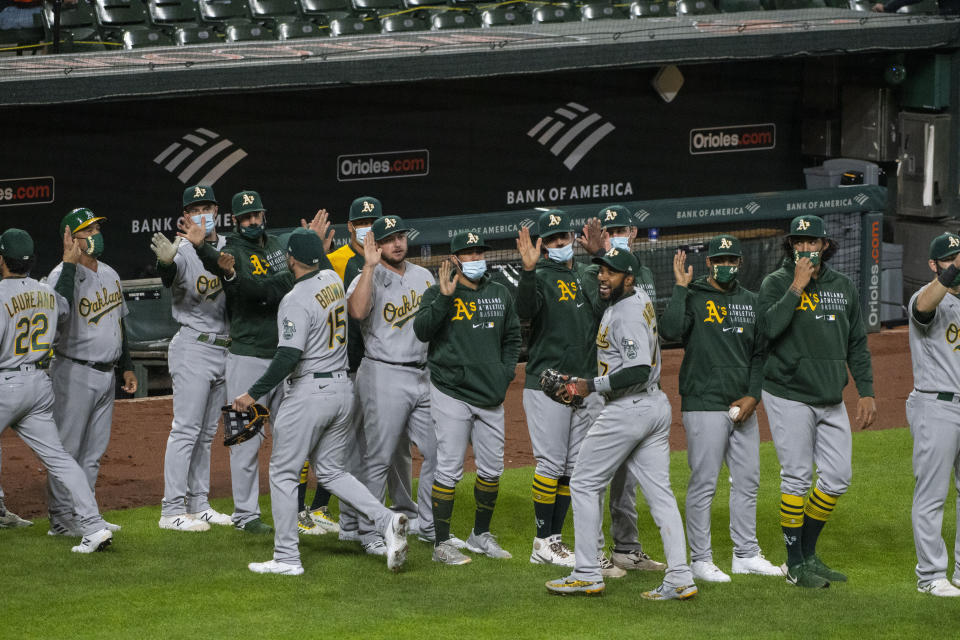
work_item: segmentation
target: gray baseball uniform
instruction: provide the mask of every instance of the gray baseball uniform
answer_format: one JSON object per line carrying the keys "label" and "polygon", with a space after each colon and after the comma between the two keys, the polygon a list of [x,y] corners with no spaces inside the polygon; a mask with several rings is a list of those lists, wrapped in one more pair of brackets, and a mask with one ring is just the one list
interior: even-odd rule
{"label": "gray baseball uniform", "polygon": [[346,451],[353,422],[351,414],[354,403],[353,385],[347,374],[347,332],[345,294],[341,280],[333,270],[323,270],[302,276],[281,302],[278,311],[279,347],[301,351],[300,361],[286,383],[288,389],[274,422],[270,474],[272,509],[275,531],[274,561],[300,566],[297,524],[297,490],[301,468],[305,459],[310,461],[319,482],[342,501],[348,503],[374,523],[379,531],[385,531],[394,515],[358,480],[344,469]]}
{"label": "gray baseball uniform", "polygon": [[[942,533],[944,507],[953,471],[955,485],[960,489],[960,361],[957,356],[957,341],[960,336],[960,300],[948,292],[934,311],[933,318],[925,323],[919,318],[915,306],[919,291],[910,300],[909,338],[915,388],[907,399],[906,410],[913,441],[913,469],[916,483],[913,496],[912,523],[917,558],[916,573],[920,587],[945,577],[949,559]],[[960,561],[960,528],[958,526],[954,551],[955,564]],[[960,496],[956,507],[960,515]],[[954,569],[954,579],[960,576]]]}
{"label": "gray baseball uniform", "polygon": [[[172,291],[172,315],[181,327],[171,341],[168,352],[168,361],[173,387],[173,420],[164,458],[164,495],[161,514],[165,516],[202,512],[209,509],[210,449],[218,424],[220,410],[226,399],[224,375],[229,341],[225,310],[225,298],[219,278],[204,268],[193,246],[188,242],[181,242],[172,266],[176,273],[171,282],[163,281]],[[225,238],[219,237],[215,248],[219,251],[225,243]]]}
{"label": "gray baseball uniform", "polygon": [[[65,321],[60,324],[54,347],[56,356],[51,366],[51,377],[56,401],[52,409],[64,449],[78,462],[86,477],[90,490],[94,493],[101,458],[109,442],[114,403],[115,378],[114,369],[121,355],[123,339],[121,319],[127,314],[119,276],[113,268],[98,260],[96,271],[80,264],[76,265],[73,300]],[[73,510],[69,489],[52,477],[48,481],[48,507],[52,526],[69,524]],[[62,262],[48,275],[47,283],[55,288],[63,269]]]}
{"label": "gray baseball uniform", "polygon": [[99,513],[90,483],[75,459],[64,448],[53,417],[54,393],[50,378],[39,366],[46,361],[58,326],[58,310],[67,308],[66,300],[55,294],[51,287],[28,277],[12,277],[0,281],[0,299],[7,313],[6,321],[0,324],[0,434],[8,425],[15,430],[40,459],[63,492],[60,496],[67,502],[61,512],[73,522],[75,514],[76,532],[85,535],[104,529],[106,525]]}
{"label": "gray baseball uniform", "polygon": [[596,582],[603,581],[599,560],[602,544],[602,516],[604,491],[619,467],[624,464],[638,481],[656,524],[660,530],[668,566],[663,583],[670,587],[681,587],[694,583],[687,563],[683,524],[670,484],[669,469],[669,439],[671,408],[667,397],[659,389],[661,365],[654,307],[648,296],[639,287],[632,295],[622,298],[604,312],[597,338],[599,375],[609,376],[629,367],[650,366],[650,374],[643,384],[607,392],[605,406],[583,440],[571,483],[571,491],[574,514],[576,567],[571,575],[572,579]]}
{"label": "gray baseball uniform", "polygon": [[[360,408],[363,412],[363,425],[366,451],[364,481],[372,494],[383,500],[389,470],[401,443],[409,449],[409,442],[413,442],[424,457],[418,486],[417,517],[420,535],[432,538],[434,532],[431,499],[431,492],[436,466],[436,435],[430,412],[429,374],[426,368],[427,344],[419,341],[414,333],[412,320],[417,311],[424,292],[432,285],[433,276],[428,270],[406,261],[402,275],[382,265],[377,265],[373,275],[370,312],[360,323],[365,352],[356,377]],[[372,542],[377,534],[370,521],[361,524],[360,531],[364,544]],[[361,278],[355,278],[348,289],[348,298],[356,289]]]}

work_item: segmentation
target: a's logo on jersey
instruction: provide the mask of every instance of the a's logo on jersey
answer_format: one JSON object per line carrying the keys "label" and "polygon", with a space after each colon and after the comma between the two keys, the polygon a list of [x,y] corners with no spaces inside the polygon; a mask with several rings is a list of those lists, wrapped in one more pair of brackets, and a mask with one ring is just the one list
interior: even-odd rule
{"label": "a's logo on jersey", "polygon": [[219,278],[209,278],[205,275],[200,275],[197,280],[195,287],[198,294],[204,301],[212,301],[216,299],[222,291],[222,284]]}
{"label": "a's logo on jersey", "polygon": [[596,342],[597,346],[602,349],[608,349],[610,346],[607,336],[609,331],[609,327],[601,327],[598,331]]}
{"label": "a's logo on jersey", "polygon": [[267,266],[260,260],[259,256],[255,255],[251,255],[250,260],[253,267],[252,275],[265,275],[268,273]]}
{"label": "a's logo on jersey", "polygon": [[797,225],[797,230],[802,231],[807,230],[810,226],[810,222],[806,220],[800,220]]}
{"label": "a's logo on jersey", "polygon": [[623,350],[624,354],[627,359],[634,359],[638,356],[638,351],[636,343],[631,339],[626,338],[622,338],[621,342],[621,346]]}
{"label": "a's logo on jersey", "polygon": [[561,224],[562,219],[559,215],[550,214],[548,226],[552,227]]}
{"label": "a's logo on jersey", "polygon": [[713,323],[722,324],[727,315],[727,311],[726,306],[717,306],[715,302],[711,300],[706,302],[706,309],[707,315],[703,322],[705,323],[709,322]]}
{"label": "a's logo on jersey", "polygon": [[732,242],[726,238],[721,238],[719,246],[720,249],[728,249],[732,247]]}
{"label": "a's logo on jersey", "polygon": [[285,317],[282,322],[282,337],[286,340],[291,340],[296,332],[295,323]]}
{"label": "a's logo on jersey", "polygon": [[558,299],[558,301],[575,300],[576,298],[577,287],[576,282],[572,282],[568,283],[558,279],[557,281],[557,285],[561,295]]}
{"label": "a's logo on jersey", "polygon": [[454,299],[454,305],[457,313],[452,317],[452,321],[461,320],[471,320],[476,311],[476,302],[464,303],[460,297]]}
{"label": "a's logo on jersey", "polygon": [[819,303],[819,295],[815,293],[811,295],[804,291],[801,296],[800,304],[794,310],[801,310],[814,311]]}
{"label": "a's logo on jersey", "polygon": [[467,244],[469,245],[471,244],[475,244],[479,242],[479,237],[475,234],[471,232],[468,232],[467,240]]}
{"label": "a's logo on jersey", "polygon": [[202,198],[204,197],[206,193],[206,189],[198,186],[196,188],[195,186],[194,196],[193,194],[194,199]]}
{"label": "a's logo on jersey", "polygon": [[121,307],[123,300],[122,288],[120,282],[116,280],[116,290],[110,293],[105,286],[101,291],[97,291],[94,299],[92,300],[85,297],[81,298],[77,307],[81,316],[87,319],[88,324],[98,324],[101,319],[115,309]]}
{"label": "a's logo on jersey", "polygon": [[363,200],[361,213],[370,213],[375,211],[375,206],[372,202],[364,201]]}
{"label": "a's logo on jersey", "polygon": [[397,223],[396,219],[388,217],[384,219],[384,224],[386,229],[389,229],[395,227]]}
{"label": "a's logo on jersey", "polygon": [[245,206],[254,204],[255,200],[254,196],[244,193],[242,196],[242,205]]}
{"label": "a's logo on jersey", "polygon": [[616,220],[617,216],[617,212],[610,209],[605,210],[605,215],[604,220],[605,222],[610,221]]}

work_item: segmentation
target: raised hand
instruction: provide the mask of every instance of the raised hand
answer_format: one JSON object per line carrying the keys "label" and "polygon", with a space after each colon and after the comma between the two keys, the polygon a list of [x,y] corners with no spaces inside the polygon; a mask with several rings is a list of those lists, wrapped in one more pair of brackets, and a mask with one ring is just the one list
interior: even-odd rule
{"label": "raised hand", "polygon": [[63,244],[63,262],[68,263],[77,264],[79,261],[82,253],[80,243],[78,240],[74,239],[70,229],[68,227],[64,229]]}
{"label": "raised hand", "polygon": [[686,253],[682,249],[678,249],[673,260],[673,268],[676,284],[686,288],[693,279],[693,266],[686,266]]}
{"label": "raised hand", "polygon": [[179,236],[172,242],[161,233],[158,232],[153,234],[151,241],[151,250],[156,254],[157,258],[160,263],[168,265],[173,263],[180,243],[183,239]]}
{"label": "raised hand", "polygon": [[187,239],[194,247],[198,248],[202,246],[206,235],[205,228],[195,223],[189,214],[184,213],[182,217],[178,220],[177,225],[179,230],[177,234],[179,237]]}
{"label": "raised hand", "polygon": [[583,235],[578,238],[578,242],[591,256],[604,249],[604,236],[610,237],[603,229],[599,218],[595,217],[589,219],[583,228]]}
{"label": "raised hand", "polygon": [[379,248],[372,232],[368,232],[364,237],[363,246],[365,265],[364,263],[364,268],[368,267],[371,269],[381,262],[382,250]]}
{"label": "raised hand", "polygon": [[801,290],[803,290],[809,283],[817,269],[808,257],[801,257],[796,261],[794,278],[793,282],[793,286]]}
{"label": "raised hand", "polygon": [[328,212],[324,209],[319,209],[312,220],[308,223],[305,219],[301,219],[301,226],[312,230],[320,237],[323,242],[325,253],[329,253],[335,231],[331,226]]}
{"label": "raised hand", "polygon": [[441,294],[448,296],[452,295],[456,288],[455,268],[450,259],[442,261],[439,269],[438,284]]}
{"label": "raised hand", "polygon": [[535,245],[531,242],[529,228],[523,227],[518,231],[517,248],[520,254],[524,271],[533,271],[541,255],[542,240],[538,237]]}

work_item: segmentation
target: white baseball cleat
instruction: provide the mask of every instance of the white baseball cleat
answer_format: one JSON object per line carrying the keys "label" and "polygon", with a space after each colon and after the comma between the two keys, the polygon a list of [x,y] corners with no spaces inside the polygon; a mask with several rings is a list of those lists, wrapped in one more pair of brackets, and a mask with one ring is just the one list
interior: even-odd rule
{"label": "white baseball cleat", "polygon": [[432,557],[433,561],[449,565],[461,565],[471,563],[471,558],[462,553],[459,548],[452,543],[450,538],[433,547],[434,549]]}
{"label": "white baseball cleat", "polygon": [[511,559],[513,555],[501,547],[492,533],[488,531],[478,535],[472,531],[466,542],[466,549],[474,553],[480,553],[494,559]]}
{"label": "white baseball cleat", "polygon": [[462,550],[466,548],[467,544],[464,540],[460,539],[454,535],[450,533],[450,537],[445,541],[454,546],[457,550]]}
{"label": "white baseball cleat", "polygon": [[217,511],[212,508],[209,508],[203,511],[189,515],[196,520],[205,522],[211,525],[229,526],[233,525],[232,519],[230,515],[224,514]]}
{"label": "white baseball cleat", "polygon": [[108,522],[105,521],[105,525],[108,530],[112,532],[117,532],[121,530],[122,526],[120,525]]}
{"label": "white baseball cleat", "polygon": [[708,582],[722,583],[731,582],[731,577],[721,570],[711,561],[694,561],[691,565],[691,570],[693,574],[694,578]]}
{"label": "white baseball cleat", "polygon": [[406,556],[408,548],[407,539],[407,524],[408,520],[405,514],[399,513],[394,515],[384,534],[384,541],[386,548],[387,565],[390,570],[394,572],[399,571],[406,561]]}
{"label": "white baseball cleat", "polygon": [[321,529],[323,533],[336,533],[340,532],[340,526],[329,514],[327,507],[321,507],[321,508],[311,511],[310,516],[316,525]]}
{"label": "white baseball cleat", "polygon": [[734,556],[731,570],[733,574],[748,574],[783,577],[784,574],[781,567],[776,566],[766,560],[762,553],[759,553],[755,556],[744,558]]}
{"label": "white baseball cleat", "polygon": [[161,516],[158,524],[159,528],[178,531],[199,532],[210,530],[210,525],[206,522],[196,520],[184,514],[179,515]]}
{"label": "white baseball cleat", "polygon": [[941,578],[922,586],[918,585],[917,590],[921,593],[926,593],[934,596],[943,597],[960,597],[960,590],[945,578]]}
{"label": "white baseball cleat", "polygon": [[285,563],[281,563],[274,560],[270,560],[265,562],[256,562],[248,564],[249,570],[255,573],[262,574],[273,574],[294,576],[303,574],[304,570],[302,566],[293,565]]}
{"label": "white baseball cleat", "polygon": [[654,560],[644,552],[640,550],[620,551],[614,550],[611,556],[611,561],[617,566],[626,570],[663,571],[667,568],[665,564]]}
{"label": "white baseball cleat", "polygon": [[673,599],[685,600],[694,597],[698,592],[698,588],[693,584],[677,587],[673,587],[662,584],[654,590],[641,593],[641,595],[644,599],[658,601]]}
{"label": "white baseball cleat", "polygon": [[383,539],[378,538],[362,545],[364,552],[370,555],[381,556],[387,556],[387,547]]}
{"label": "white baseball cleat", "polygon": [[51,522],[50,527],[47,533],[48,536],[56,536],[79,537],[83,535],[81,531],[79,531],[74,523]]}
{"label": "white baseball cleat", "polygon": [[532,550],[530,557],[530,562],[536,564],[551,564],[571,568],[575,567],[575,556],[561,540],[559,535],[554,535],[547,538],[534,538]]}
{"label": "white baseball cleat", "polygon": [[621,578],[627,575],[627,571],[626,570],[613,564],[611,560],[607,557],[601,551],[598,555],[598,561],[601,569],[601,573],[604,578]]}
{"label": "white baseball cleat", "polygon": [[80,544],[71,548],[72,552],[88,554],[95,552],[102,551],[111,544],[113,535],[110,530],[104,528],[82,537]]}
{"label": "white baseball cleat", "polygon": [[305,510],[298,513],[298,533],[302,535],[322,535],[326,532],[314,522],[308,511]]}

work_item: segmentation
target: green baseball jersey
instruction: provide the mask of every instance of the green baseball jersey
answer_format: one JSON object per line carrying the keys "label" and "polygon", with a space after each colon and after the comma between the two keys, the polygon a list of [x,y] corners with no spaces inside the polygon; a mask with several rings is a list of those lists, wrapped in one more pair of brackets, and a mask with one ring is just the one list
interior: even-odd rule
{"label": "green baseball jersey", "polygon": [[764,339],[768,342],[764,374],[763,389],[776,396],[813,405],[832,405],[842,402],[842,391],[848,380],[848,365],[861,397],[874,396],[871,361],[857,289],[849,278],[823,264],[818,278],[812,279],[799,296],[790,289],[794,275],[794,262],[786,258],[781,267],[764,278],[760,289],[757,310]]}
{"label": "green baseball jersey", "polygon": [[421,341],[428,342],[428,363],[432,384],[446,394],[478,407],[493,407],[502,404],[509,384],[513,379],[521,345],[520,327],[513,298],[506,287],[493,281],[486,275],[480,281],[476,291],[459,283],[451,296],[440,294],[439,285],[432,285],[424,294],[414,321],[414,332]]}
{"label": "green baseball jersey", "polygon": [[727,290],[720,290],[709,284],[707,276],[695,280],[687,287],[676,285],[660,320],[660,332],[664,339],[681,342],[685,348],[679,376],[679,384],[682,402],[682,411],[726,411],[731,403],[745,396],[760,399],[763,374],[762,341],[757,330],[756,307],[757,295],[735,283]]}
{"label": "green baseball jersey", "polygon": [[640,265],[640,269],[636,276],[636,286],[643,289],[653,304],[657,304],[657,300],[654,277],[652,270],[643,265],[643,255],[639,250],[632,253],[637,259]]}
{"label": "green baseball jersey", "polygon": [[606,304],[600,301],[597,280],[598,266],[575,262],[569,270],[564,264],[547,259],[540,259],[534,271],[521,270],[516,297],[516,307],[519,318],[530,321],[531,330],[524,388],[539,389],[539,376],[544,369],[551,368],[579,377],[593,377],[596,369],[596,348],[595,339],[600,317]]}

